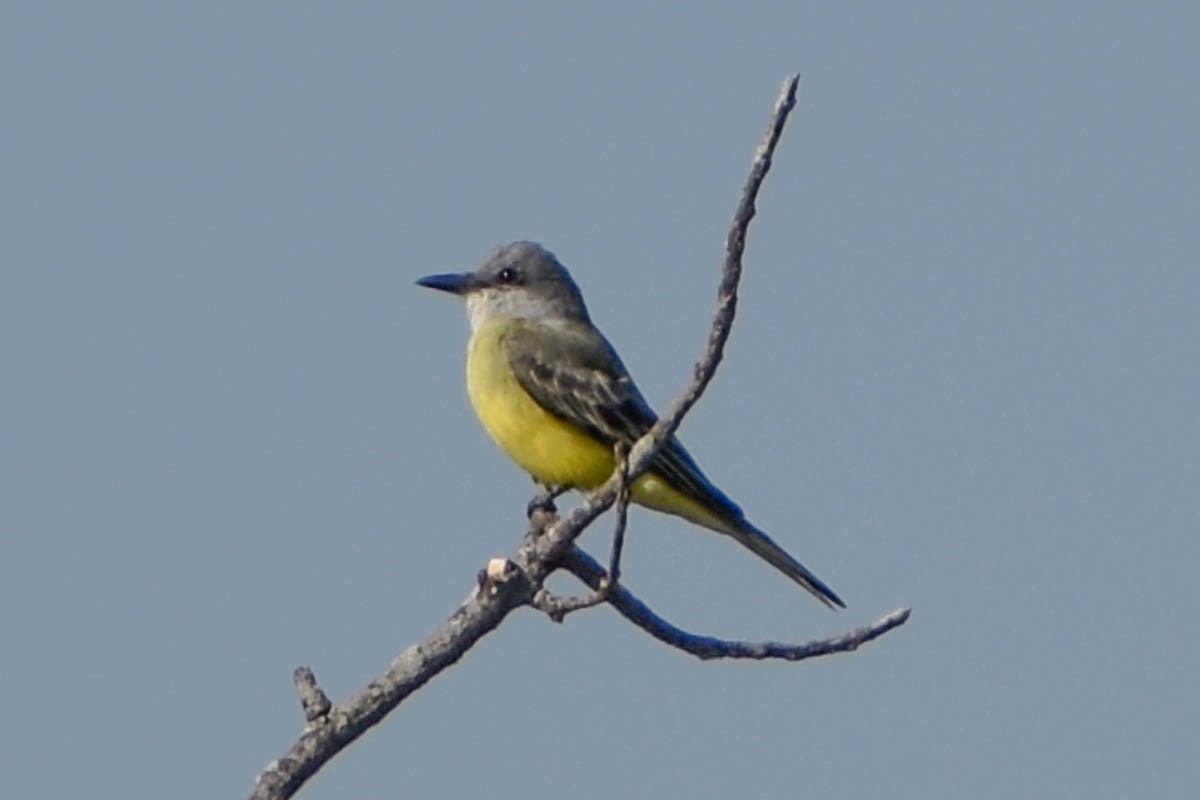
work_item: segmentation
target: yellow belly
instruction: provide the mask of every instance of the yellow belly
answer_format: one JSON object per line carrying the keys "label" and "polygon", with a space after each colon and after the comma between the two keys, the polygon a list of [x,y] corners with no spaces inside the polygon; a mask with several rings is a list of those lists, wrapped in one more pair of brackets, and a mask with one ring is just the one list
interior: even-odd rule
{"label": "yellow belly", "polygon": [[484,324],[474,334],[469,346],[467,372],[468,394],[477,416],[493,440],[519,465],[542,484],[590,489],[604,482],[614,470],[614,456],[607,446],[544,410],[520,385],[501,346],[501,337],[513,321],[494,319]]}
{"label": "yellow belly", "polygon": [[[491,438],[521,467],[542,484],[589,490],[605,482],[612,474],[615,464],[610,447],[546,411],[519,384],[500,342],[504,334],[514,322],[503,319],[494,319],[485,323],[474,333],[468,348],[467,381],[469,398],[478,417]],[[680,516],[717,531],[730,532],[732,526],[703,505],[682,494],[654,473],[646,473],[632,486],[631,499],[640,505]]]}

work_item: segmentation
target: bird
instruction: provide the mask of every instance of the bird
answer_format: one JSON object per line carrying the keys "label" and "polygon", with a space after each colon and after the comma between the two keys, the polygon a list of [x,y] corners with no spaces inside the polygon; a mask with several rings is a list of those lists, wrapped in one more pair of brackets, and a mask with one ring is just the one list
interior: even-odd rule
{"label": "bird", "polygon": [[[420,278],[416,284],[464,298],[471,332],[467,350],[467,386],[469,399],[482,425],[497,445],[538,483],[556,490],[574,489],[585,492],[604,484],[616,467],[615,446],[630,447],[658,421],[613,346],[592,322],[581,291],[563,264],[548,249],[533,241],[518,241],[497,248],[472,272],[435,274]],[[834,591],[760,529],[749,522],[740,507],[710,481],[674,435],[665,442],[647,470],[629,488],[632,503],[676,516],[737,541],[831,608],[846,607]]]}

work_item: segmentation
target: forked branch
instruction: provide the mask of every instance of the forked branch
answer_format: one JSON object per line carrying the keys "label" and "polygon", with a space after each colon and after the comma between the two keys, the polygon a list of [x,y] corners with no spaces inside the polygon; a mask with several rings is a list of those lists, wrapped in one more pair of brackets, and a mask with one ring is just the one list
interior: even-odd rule
{"label": "forked branch", "polygon": [[[251,798],[291,798],[311,776],[435,676],[453,664],[516,608],[534,605],[549,574],[564,567],[599,592],[608,578],[600,565],[574,546],[574,540],[648,468],[656,453],[704,391],[719,365],[734,317],[747,230],[756,210],[756,199],[789,114],[795,104],[798,75],[786,79],[775,105],[766,135],[758,148],[726,241],[726,254],[713,323],[704,353],[695,366],[688,385],[654,427],[619,462],[613,477],[581,506],[559,520],[546,504],[531,504],[531,525],[514,554],[507,559],[494,559],[462,604],[430,636],[400,653],[384,672],[343,704],[331,704],[310,669],[300,667],[294,678],[308,725],[283,756],[269,764],[257,780]],[[661,641],[702,658],[778,658],[796,660],[852,650],[907,621],[909,610],[894,611],[873,624],[834,638],[798,644],[729,642],[687,633],[661,619],[616,581],[609,583],[603,600]]]}

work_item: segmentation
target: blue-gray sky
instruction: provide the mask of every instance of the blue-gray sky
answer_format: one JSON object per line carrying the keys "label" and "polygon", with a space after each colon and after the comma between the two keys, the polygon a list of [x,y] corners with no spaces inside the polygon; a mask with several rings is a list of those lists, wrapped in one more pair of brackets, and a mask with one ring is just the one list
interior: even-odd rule
{"label": "blue-gray sky", "polygon": [[[490,443],[469,412],[462,383],[466,322],[455,304],[412,285],[420,274],[470,268],[492,246],[514,238],[540,239],[566,262],[650,400],[661,407],[684,382],[707,329],[727,222],[783,75],[803,72],[802,92],[751,231],[740,315],[725,366],[681,433],[710,476],[849,602],[835,616],[733,544],[669,518],[635,512],[624,562],[628,585],[676,623],[717,636],[799,639],[836,632],[904,604],[916,608],[911,624],[858,654],[804,664],[698,663],[656,643],[603,608],[556,625],[523,612],[313,781],[305,796],[729,797],[1183,797],[1200,781],[1197,616],[1200,179],[1198,97],[1200,14],[1186,4],[753,4],[468,4],[11,4],[0,15],[2,436],[0,488],[0,776],[11,797],[237,797],[301,729],[289,672],[308,663],[335,700],[355,690],[454,609],[487,558],[509,552],[520,536],[530,484]],[[597,529],[584,542],[602,557],[608,535]]]}

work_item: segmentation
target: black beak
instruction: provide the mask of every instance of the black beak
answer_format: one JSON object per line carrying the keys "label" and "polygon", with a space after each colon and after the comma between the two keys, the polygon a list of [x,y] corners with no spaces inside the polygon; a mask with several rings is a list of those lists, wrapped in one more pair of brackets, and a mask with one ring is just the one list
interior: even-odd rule
{"label": "black beak", "polygon": [[470,273],[450,273],[432,275],[421,278],[415,282],[421,286],[463,296],[476,287],[477,283],[474,275]]}

